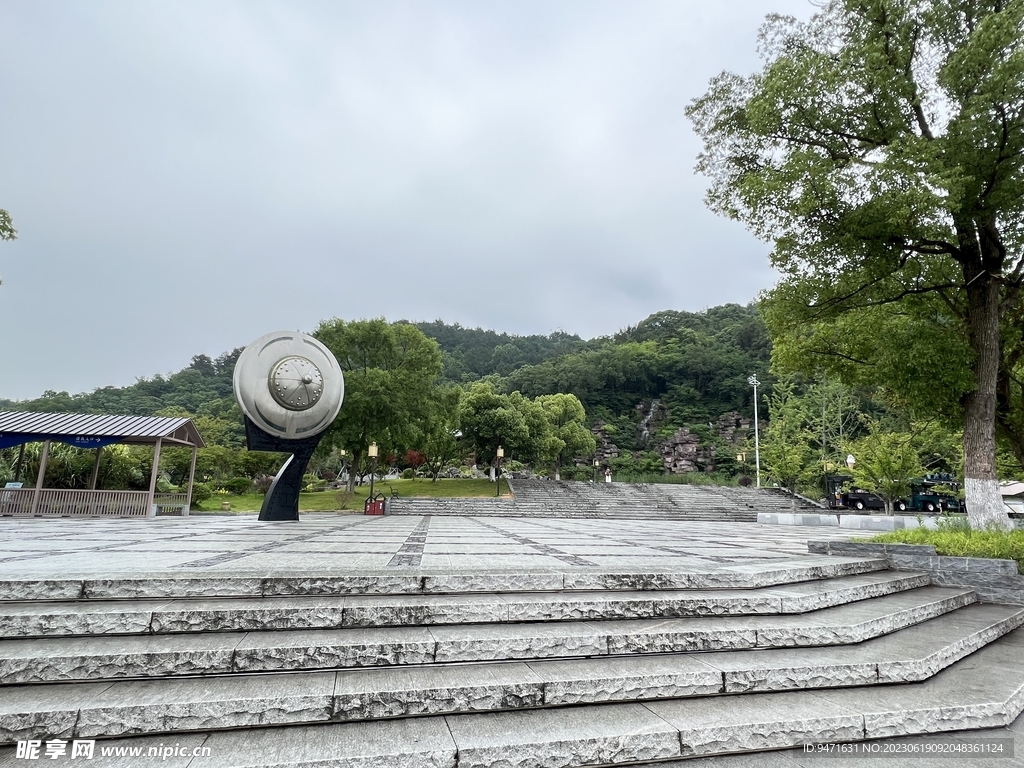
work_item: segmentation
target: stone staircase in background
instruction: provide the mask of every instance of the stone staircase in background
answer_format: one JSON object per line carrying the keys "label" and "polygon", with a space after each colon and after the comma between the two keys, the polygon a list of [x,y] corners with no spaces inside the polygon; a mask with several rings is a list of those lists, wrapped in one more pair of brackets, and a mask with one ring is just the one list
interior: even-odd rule
{"label": "stone staircase in background", "polygon": [[[336,765],[364,768],[532,768],[609,765],[782,748],[809,742],[848,741],[1006,725],[1024,708],[1024,606],[980,604],[970,589],[931,586],[928,575],[885,570],[885,560],[810,556],[685,573],[531,572],[422,573],[411,570],[341,574],[334,572],[260,577],[207,574],[172,577],[5,581],[0,588],[0,744],[30,739],[98,739],[93,765],[140,764],[102,757],[104,747],[145,750],[164,744],[209,748],[208,756],[167,758],[161,765],[200,768]],[[13,747],[0,747],[0,765],[15,764]]]}
{"label": "stone staircase in background", "polygon": [[676,519],[706,521],[756,522],[758,512],[822,513],[821,507],[777,489],[670,484],[590,483],[584,482],[513,479],[508,482],[514,499],[422,499],[402,498],[389,500],[388,514],[432,514],[473,516],[492,515],[526,517],[638,518]]}

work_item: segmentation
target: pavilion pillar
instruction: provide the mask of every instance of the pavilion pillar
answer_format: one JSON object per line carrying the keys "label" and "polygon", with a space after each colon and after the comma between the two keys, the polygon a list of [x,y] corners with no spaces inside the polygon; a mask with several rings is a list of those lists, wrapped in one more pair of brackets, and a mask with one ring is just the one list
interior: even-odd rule
{"label": "pavilion pillar", "polygon": [[89,490],[93,491],[96,490],[100,465],[101,456],[103,449],[102,447],[96,449],[96,456],[90,481]]}
{"label": "pavilion pillar", "polygon": [[194,479],[197,457],[198,446],[193,446],[192,451],[187,492],[186,504],[183,512],[183,516],[188,516],[189,514],[194,483]]}
{"label": "pavilion pillar", "polygon": [[25,449],[25,444],[24,442],[20,444],[18,457],[15,468],[14,482],[20,482],[21,478],[21,473]]}
{"label": "pavilion pillar", "polygon": [[38,509],[40,494],[43,486],[51,445],[51,441],[47,440],[44,442],[35,490],[32,502],[30,514],[35,515]]}
{"label": "pavilion pillar", "polygon": [[159,465],[162,442],[162,438],[157,438],[154,449],[154,455],[150,481],[148,500],[148,517],[156,517],[156,510],[154,505],[157,482],[159,471]]}

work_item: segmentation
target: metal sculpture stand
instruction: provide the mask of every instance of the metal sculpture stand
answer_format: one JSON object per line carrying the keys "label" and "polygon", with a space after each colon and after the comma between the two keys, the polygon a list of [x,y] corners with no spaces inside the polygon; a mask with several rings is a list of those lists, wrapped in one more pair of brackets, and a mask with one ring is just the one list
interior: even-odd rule
{"label": "metal sculpture stand", "polygon": [[291,454],[277,473],[264,499],[258,519],[262,521],[282,521],[299,519],[299,496],[306,467],[322,437],[322,433],[307,438],[296,440],[280,438],[263,431],[246,416],[245,423],[248,450],[282,452]]}

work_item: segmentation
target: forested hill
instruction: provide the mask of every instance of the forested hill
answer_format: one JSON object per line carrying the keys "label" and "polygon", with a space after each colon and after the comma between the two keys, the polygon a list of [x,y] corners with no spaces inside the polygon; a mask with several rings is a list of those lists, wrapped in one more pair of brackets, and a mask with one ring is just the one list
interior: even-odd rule
{"label": "forested hill", "polygon": [[[441,346],[445,380],[463,385],[490,375],[501,390],[522,392],[530,397],[561,392],[576,394],[586,407],[589,419],[622,424],[639,420],[639,410],[658,398],[668,418],[660,431],[685,424],[705,423],[729,411],[749,409],[751,391],[745,380],[753,372],[767,382],[770,344],[757,307],[728,304],[696,313],[664,310],[612,336],[587,341],[560,331],[547,336],[518,336],[446,324],[441,321],[414,323]],[[0,409],[145,415],[192,414],[232,425],[229,443],[241,442],[241,417],[233,401],[231,379],[240,348],[214,358],[198,354],[186,368],[169,375],[157,375],[125,387],[107,387],[79,395],[49,391],[37,399],[18,402],[0,399]]]}
{"label": "forested hill", "polygon": [[552,392],[570,392],[580,397],[590,418],[621,424],[625,421],[637,421],[637,407],[657,399],[667,415],[661,433],[682,425],[705,424],[730,411],[748,412],[753,395],[746,379],[753,373],[769,384],[770,342],[757,307],[728,304],[698,313],[663,311],[611,337],[588,342],[577,351],[518,369],[507,377],[505,387],[531,397]]}
{"label": "forested hill", "polygon": [[458,324],[448,325],[441,320],[414,323],[425,335],[436,340],[441,348],[444,368],[443,377],[457,384],[479,379],[494,374],[505,376],[525,365],[534,365],[551,358],[577,351],[587,344],[579,336],[557,331],[547,336],[536,335],[518,336],[477,328],[473,329],[465,328]]}

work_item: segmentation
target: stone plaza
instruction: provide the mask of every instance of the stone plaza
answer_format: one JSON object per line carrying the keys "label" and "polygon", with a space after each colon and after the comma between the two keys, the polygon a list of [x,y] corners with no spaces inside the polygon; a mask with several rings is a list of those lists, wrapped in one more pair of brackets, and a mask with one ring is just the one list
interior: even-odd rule
{"label": "stone plaza", "polygon": [[[798,766],[846,763],[794,748],[804,744],[861,742],[910,749],[968,747],[981,738],[1009,752],[1019,738],[1014,721],[1024,705],[1023,606],[980,603],[971,588],[934,586],[926,574],[890,570],[883,559],[808,554],[808,538],[845,540],[847,532],[729,521],[500,516],[491,504],[485,516],[309,514],[294,522],[259,522],[251,515],[116,519],[0,519],[0,743],[0,765],[26,765],[15,743],[94,741],[97,766],[376,766],[450,768],[640,765]],[[964,764],[1006,766],[1024,761],[973,754]],[[857,757],[850,765],[893,765],[892,759]],[[951,764],[948,759],[924,757],[913,765]]]}

